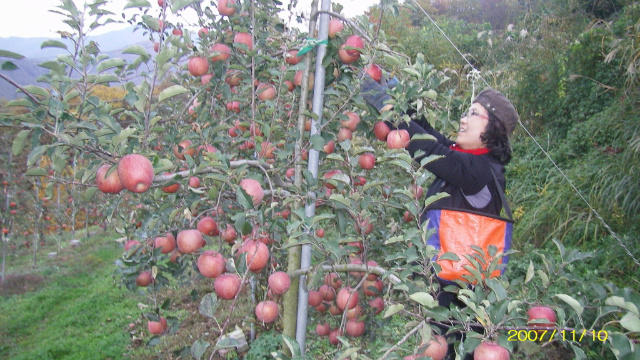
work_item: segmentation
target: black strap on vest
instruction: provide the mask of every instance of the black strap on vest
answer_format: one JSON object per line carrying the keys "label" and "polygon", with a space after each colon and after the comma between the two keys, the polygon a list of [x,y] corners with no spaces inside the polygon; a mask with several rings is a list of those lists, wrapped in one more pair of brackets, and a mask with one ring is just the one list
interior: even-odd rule
{"label": "black strap on vest", "polygon": [[510,220],[513,221],[513,216],[510,208],[507,201],[504,193],[499,183],[496,175],[493,169],[494,168],[490,168],[497,190],[499,193],[501,201],[505,211],[507,214]]}

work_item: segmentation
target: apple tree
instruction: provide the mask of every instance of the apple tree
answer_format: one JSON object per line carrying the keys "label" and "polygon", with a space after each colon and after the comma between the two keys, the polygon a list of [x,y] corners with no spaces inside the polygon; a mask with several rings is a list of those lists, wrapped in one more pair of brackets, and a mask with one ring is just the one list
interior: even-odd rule
{"label": "apple tree", "polygon": [[[121,57],[110,57],[85,37],[94,29],[116,19],[99,0],[78,9],[72,1],[63,1],[55,10],[65,16],[66,30],[59,33],[67,42],[49,40],[42,45],[66,49],[66,54],[40,65],[51,71],[40,79],[47,85],[20,87],[27,97],[9,103],[29,111],[2,121],[22,130],[14,145],[29,150],[27,176],[47,176],[39,161],[44,155],[62,168],[76,157],[83,160],[73,173],[73,182],[84,186],[83,200],[103,204],[107,222],[122,236],[124,254],[117,264],[122,283],[132,290],[145,289],[152,309],[146,314],[151,346],[179,329],[181,320],[165,311],[171,300],[166,289],[177,284],[192,286],[194,280],[208,279],[209,291],[198,294],[202,319],[212,325],[210,333],[190,334],[197,340],[183,349],[198,359],[238,345],[229,320],[242,302],[252,301],[253,312],[245,320],[260,329],[282,329],[288,357],[300,352],[295,340],[297,307],[310,305],[311,328],[346,355],[391,358],[443,357],[443,334],[459,353],[498,351],[508,357],[510,352],[534,353],[542,348],[541,338],[520,340],[519,334],[542,336],[539,331],[557,329],[552,341],[570,347],[578,358],[585,358],[583,339],[560,336],[582,331],[610,347],[618,358],[630,358],[635,351],[640,322],[637,311],[640,302],[637,292],[601,286],[592,291],[565,270],[571,263],[586,258],[586,254],[561,251],[561,263],[542,258],[542,267],[531,266],[522,275],[491,277],[505,254],[479,252],[467,258],[473,266],[466,282],[442,289],[436,280],[435,248],[424,245],[430,233],[419,221],[423,208],[443,195],[424,199],[423,191],[434,178],[421,166],[436,159],[430,156],[416,164],[404,148],[409,139],[378,124],[381,119],[397,123],[410,120],[405,110],[414,109],[446,133],[455,131],[454,114],[464,106],[464,100],[451,94],[465,77],[454,79],[426,63],[422,54],[411,60],[393,49],[374,24],[340,15],[340,6],[334,3],[327,39],[317,39],[318,11],[311,11],[309,31],[298,30],[294,21],[305,16],[286,11],[267,0],[234,1],[160,0],[155,5],[146,0],[130,0],[123,11],[128,22],[149,36],[149,46],[135,45],[125,48]],[[376,79],[396,77],[399,83],[390,91],[396,110],[380,114],[360,96],[360,83],[365,73]],[[379,350],[360,345],[368,341],[364,334],[381,334],[377,324],[396,318],[405,322],[405,333],[397,338],[385,338]],[[324,46],[321,108],[317,106],[314,68],[318,46]],[[441,292],[455,292],[463,306],[451,309],[440,306],[436,299]],[[115,87],[123,94],[122,103],[107,102],[96,94],[106,86]],[[535,314],[527,316],[528,309],[543,302],[555,310],[556,319]],[[300,268],[302,246],[311,246],[311,267]],[[298,304],[299,289],[308,294],[308,304]],[[188,14],[196,17],[194,23],[185,23]],[[544,289],[558,291],[552,297]]]}

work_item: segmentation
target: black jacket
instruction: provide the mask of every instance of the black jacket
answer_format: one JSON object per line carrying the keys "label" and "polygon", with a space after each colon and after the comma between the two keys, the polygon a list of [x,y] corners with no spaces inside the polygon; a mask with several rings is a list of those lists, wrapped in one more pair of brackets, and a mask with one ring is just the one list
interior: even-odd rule
{"label": "black jacket", "polygon": [[413,120],[409,124],[403,123],[397,128],[408,130],[410,136],[417,134],[429,134],[435,137],[437,141],[429,140],[412,140],[408,145],[407,149],[416,162],[420,162],[422,158],[431,155],[441,155],[442,157],[426,164],[425,168],[434,174],[436,178],[425,193],[427,197],[443,192],[450,195],[429,205],[427,210],[438,209],[463,210],[491,216],[499,216],[502,208],[502,202],[491,172],[493,170],[503,190],[505,183],[504,174],[505,168],[496,158],[489,154],[477,155],[457,151],[450,148],[455,142],[447,138],[433,128],[425,118],[419,120]]}

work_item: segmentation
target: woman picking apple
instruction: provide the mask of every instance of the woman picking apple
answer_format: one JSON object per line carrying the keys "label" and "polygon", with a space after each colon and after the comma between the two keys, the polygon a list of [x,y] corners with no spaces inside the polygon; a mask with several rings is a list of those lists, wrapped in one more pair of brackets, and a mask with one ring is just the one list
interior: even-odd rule
{"label": "woman picking apple", "polygon": [[[397,130],[406,130],[411,137],[418,134],[428,134],[434,136],[437,141],[421,139],[410,140],[405,147],[417,163],[429,155],[438,155],[442,157],[423,166],[436,177],[426,192],[427,197],[440,193],[449,194],[425,208],[421,216],[420,223],[428,221],[427,227],[436,231],[427,241],[427,245],[433,245],[439,253],[434,259],[441,267],[436,277],[442,286],[463,282],[474,284],[474,280],[463,266],[471,264],[464,255],[481,256],[470,248],[475,244],[483,249],[485,258],[489,264],[489,246],[494,245],[498,250],[498,254],[502,254],[510,248],[513,220],[508,205],[504,199],[505,165],[512,159],[509,137],[513,132],[519,119],[516,109],[504,95],[494,89],[485,89],[477,95],[469,109],[462,114],[456,140],[449,139],[432,127],[425,118],[414,118],[415,111],[407,112],[413,119],[408,123],[403,122],[397,126]],[[380,84],[365,74],[361,87],[363,99],[380,112],[389,111],[394,107],[386,102],[392,97],[386,92],[387,87]],[[455,293],[440,291],[437,298],[440,305],[448,307],[452,304],[462,306]],[[441,256],[449,252],[457,255],[460,261],[440,260]],[[510,219],[500,218],[503,206]],[[498,276],[501,270],[496,270],[490,276]],[[394,130],[393,124],[386,122],[387,126]],[[504,256],[501,261],[504,265],[508,259]]]}

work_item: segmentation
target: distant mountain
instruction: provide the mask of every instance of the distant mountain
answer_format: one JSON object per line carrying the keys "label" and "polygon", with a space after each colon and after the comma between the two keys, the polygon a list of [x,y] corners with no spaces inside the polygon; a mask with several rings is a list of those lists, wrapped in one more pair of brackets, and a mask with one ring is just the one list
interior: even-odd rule
{"label": "distant mountain", "polygon": [[[47,40],[55,40],[63,42],[71,49],[73,44],[68,39],[56,38],[28,38],[11,37],[7,38],[0,38],[0,49],[18,53],[30,59],[48,59],[65,53],[65,50],[57,48],[49,48],[41,49],[41,44]],[[135,27],[132,26],[121,30],[112,31],[101,35],[89,36],[87,40],[96,42],[99,44],[101,51],[108,52],[115,50],[121,49],[131,44],[144,42],[149,40],[148,36],[144,36],[142,30],[134,31]]]}
{"label": "distant mountain", "polygon": [[[22,86],[34,84],[38,85],[36,78],[50,71],[39,66],[42,62],[67,53],[64,49],[56,48],[49,48],[41,49],[41,44],[48,40],[55,40],[63,42],[71,49],[72,43],[66,39],[36,38],[23,38],[12,37],[8,38],[0,38],[0,49],[15,52],[27,58],[19,60],[11,60],[19,69],[10,71],[0,70],[0,72]],[[146,48],[148,52],[152,52],[153,45],[147,36],[143,35],[142,31],[134,31],[134,26],[124,29],[89,37],[88,39],[97,43],[101,51],[112,57],[120,57],[126,59],[132,59],[132,55],[123,55],[122,51],[131,45],[138,44]],[[0,78],[0,98],[11,100],[23,95],[17,91],[14,86]],[[0,63],[10,59],[0,58]]]}

